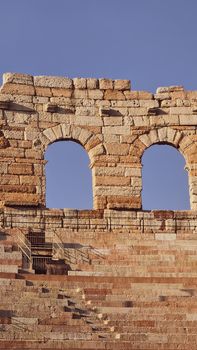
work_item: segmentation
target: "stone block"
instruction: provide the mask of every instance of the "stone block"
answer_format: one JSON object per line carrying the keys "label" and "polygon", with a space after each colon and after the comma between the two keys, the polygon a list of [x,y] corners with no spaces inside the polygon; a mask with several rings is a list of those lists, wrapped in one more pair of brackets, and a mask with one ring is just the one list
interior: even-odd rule
{"label": "stone block", "polygon": [[184,91],[184,90],[183,86],[169,86],[167,87],[161,87],[157,88],[156,92],[157,94],[164,93],[173,92],[180,91]]}
{"label": "stone block", "polygon": [[54,76],[35,76],[34,79],[34,86],[45,87],[62,88],[69,89],[73,87],[73,83],[72,79],[62,77]]}
{"label": "stone block", "polygon": [[103,119],[105,127],[106,126],[111,126],[109,125],[113,126],[118,125],[120,126],[123,125],[123,118],[121,117],[104,117]]}
{"label": "stone block", "polygon": [[73,81],[74,87],[77,89],[86,89],[87,87],[87,79],[85,78],[74,78]]}
{"label": "stone block", "polygon": [[0,94],[5,94],[22,95],[29,95],[33,96],[35,94],[35,90],[33,86],[31,85],[20,84],[6,83],[0,89]]}
{"label": "stone block", "polygon": [[131,182],[130,179],[131,178],[120,176],[97,176],[95,179],[95,186],[129,186]]}
{"label": "stone block", "polygon": [[52,93],[51,88],[43,87],[35,87],[35,93],[37,96],[46,97],[51,97],[52,95]]}
{"label": "stone block", "polygon": [[3,76],[3,84],[9,83],[20,84],[29,85],[33,85],[33,76],[27,74],[13,73],[4,73]]}
{"label": "stone block", "polygon": [[92,78],[87,78],[87,89],[98,89],[99,87],[99,83],[98,79]]}
{"label": "stone block", "polygon": [[101,100],[103,99],[103,95],[104,95],[103,91],[102,91],[98,89],[89,89],[88,92],[88,98],[91,99],[97,100]]}
{"label": "stone block", "polygon": [[70,98],[72,95],[73,90],[70,88],[71,89],[67,88],[53,88],[51,90],[52,92],[52,96],[55,97],[61,97]]}
{"label": "stone block", "polygon": [[113,80],[109,79],[101,78],[103,79],[99,79],[99,87],[102,91],[102,89],[104,90],[113,89]]}
{"label": "stone block", "polygon": [[130,145],[126,144],[114,143],[109,143],[111,144],[106,144],[105,146],[108,154],[113,155],[125,155],[129,154],[129,151]]}
{"label": "stone block", "polygon": [[179,116],[180,124],[181,125],[195,125],[196,127],[197,123],[197,114],[195,115],[181,115]]}
{"label": "stone block", "polygon": [[13,163],[9,165],[8,166],[8,174],[21,175],[29,175],[33,174],[33,169],[32,164],[18,163]]}
{"label": "stone block", "polygon": [[104,99],[109,100],[125,100],[125,97],[122,91],[116,90],[106,90],[104,94]]}
{"label": "stone block", "polygon": [[130,80],[114,80],[114,89],[117,90],[130,90],[131,88],[131,84]]}

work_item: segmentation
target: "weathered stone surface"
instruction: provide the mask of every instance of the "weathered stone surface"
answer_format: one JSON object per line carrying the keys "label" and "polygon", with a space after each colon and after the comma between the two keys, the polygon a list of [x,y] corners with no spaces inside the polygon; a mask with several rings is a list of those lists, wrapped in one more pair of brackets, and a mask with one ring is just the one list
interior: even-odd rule
{"label": "weathered stone surface", "polygon": [[196,127],[197,109],[196,105],[197,95],[195,91],[184,91],[182,86],[175,86],[159,88],[156,94],[144,91],[130,91],[130,81],[109,79],[50,77],[41,76],[35,77],[28,75],[9,73],[4,76],[4,82],[0,92],[0,99],[2,103],[0,113],[0,175],[5,178],[0,185],[2,196],[16,194],[14,185],[21,185],[27,196],[30,188],[25,186],[33,186],[39,205],[44,206],[46,189],[44,152],[50,144],[59,140],[73,140],[80,143],[89,155],[93,177],[93,186],[94,208],[99,209],[113,208],[139,209],[141,205],[142,177],[142,155],[147,148],[156,143],[169,144],[180,150],[186,160],[188,169],[190,198],[192,210],[197,209],[197,181],[193,165],[197,164],[196,155],[197,148]]}
{"label": "weathered stone surface", "polygon": [[22,95],[31,95],[31,96],[35,94],[35,90],[33,86],[31,85],[19,84],[7,83],[3,85],[0,90],[0,94],[5,94]]}
{"label": "weathered stone surface", "polygon": [[109,89],[113,89],[113,80],[109,79],[101,78],[103,79],[99,79],[99,88],[105,90]]}
{"label": "weathered stone surface", "polygon": [[131,89],[131,85],[130,80],[114,80],[114,89],[119,90],[129,90]]}
{"label": "weathered stone surface", "polygon": [[73,87],[73,84],[72,79],[60,77],[54,76],[49,77],[45,76],[35,76],[34,79],[34,86],[45,87],[62,88],[69,89]]}

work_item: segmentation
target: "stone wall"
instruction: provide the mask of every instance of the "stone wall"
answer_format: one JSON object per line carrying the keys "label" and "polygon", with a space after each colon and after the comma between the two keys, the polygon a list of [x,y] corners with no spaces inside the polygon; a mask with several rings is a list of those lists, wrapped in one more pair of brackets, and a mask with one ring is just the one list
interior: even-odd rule
{"label": "stone wall", "polygon": [[45,151],[49,144],[59,140],[73,140],[81,144],[89,155],[92,172],[93,184],[94,209],[141,209],[141,197],[142,183],[141,170],[142,166],[141,161],[144,150],[154,144],[160,143],[172,145],[180,151],[186,160],[186,167],[188,171],[191,209],[197,209],[197,137],[196,133],[197,115],[197,91],[186,91],[180,86],[158,88],[155,94],[147,92],[130,90],[130,81],[126,80],[94,79],[53,77],[6,73],[3,77],[3,84],[0,91],[0,188],[2,205],[45,206]]}

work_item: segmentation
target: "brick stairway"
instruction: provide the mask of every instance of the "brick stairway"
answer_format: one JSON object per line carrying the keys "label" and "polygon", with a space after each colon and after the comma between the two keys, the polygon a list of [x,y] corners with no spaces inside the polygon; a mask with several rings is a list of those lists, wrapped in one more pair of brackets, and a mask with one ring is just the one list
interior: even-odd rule
{"label": "brick stairway", "polygon": [[189,226],[183,221],[175,231],[165,225],[156,228],[150,227],[144,230],[115,230],[107,232],[99,231],[95,232],[87,231],[74,232],[68,230],[58,229],[59,234],[66,234],[67,244],[75,244],[86,249],[85,260],[79,248],[77,258],[76,271],[69,271],[69,275],[41,275],[21,273],[17,268],[22,266],[22,255],[17,248],[10,235],[1,233],[0,248],[1,255],[0,288],[1,301],[0,312],[0,349],[4,350],[35,349],[67,349],[74,350],[78,349],[159,350],[177,350],[196,349],[197,339],[197,260],[196,253],[197,241],[195,221]]}

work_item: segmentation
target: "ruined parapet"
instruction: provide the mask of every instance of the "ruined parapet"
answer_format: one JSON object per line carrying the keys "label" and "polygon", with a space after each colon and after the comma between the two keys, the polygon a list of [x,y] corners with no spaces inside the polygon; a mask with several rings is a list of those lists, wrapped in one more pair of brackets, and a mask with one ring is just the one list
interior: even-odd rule
{"label": "ruined parapet", "polygon": [[45,206],[45,162],[44,157],[45,151],[49,144],[59,140],[73,140],[80,143],[88,153],[92,170],[93,182],[94,209],[141,209],[142,172],[141,160],[144,150],[154,144],[160,143],[172,145],[182,153],[185,159],[189,177],[189,186],[191,209],[195,210],[197,206],[197,154],[196,144],[197,104],[197,91],[186,91],[180,86],[158,88],[155,94],[147,92],[130,90],[130,81],[126,80],[94,79],[35,76],[11,73],[5,73],[3,79],[3,84],[0,91],[0,123],[1,127],[0,136],[0,188],[2,205]]}

